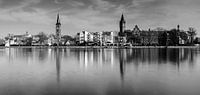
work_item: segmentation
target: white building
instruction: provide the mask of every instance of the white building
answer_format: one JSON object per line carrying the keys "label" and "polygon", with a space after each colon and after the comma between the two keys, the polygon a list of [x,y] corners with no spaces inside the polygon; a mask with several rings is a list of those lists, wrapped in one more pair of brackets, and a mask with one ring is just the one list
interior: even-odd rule
{"label": "white building", "polygon": [[83,32],[77,33],[76,38],[76,40],[79,44],[87,42],[93,42],[93,37],[94,37],[92,33],[85,31],[81,31]]}
{"label": "white building", "polygon": [[102,45],[102,32],[93,32],[93,42],[100,45],[101,43]]}
{"label": "white building", "polygon": [[8,38],[5,42],[5,46],[9,47],[11,45],[24,45],[27,43],[23,41],[26,41],[26,39],[31,38],[32,38],[32,36],[30,33],[29,35],[27,31],[26,34],[20,35],[16,35],[10,34],[6,37]]}
{"label": "white building", "polygon": [[117,36],[117,32],[111,31],[106,31],[102,32],[102,41],[104,45],[108,44],[112,44],[116,43],[116,39],[115,39]]}

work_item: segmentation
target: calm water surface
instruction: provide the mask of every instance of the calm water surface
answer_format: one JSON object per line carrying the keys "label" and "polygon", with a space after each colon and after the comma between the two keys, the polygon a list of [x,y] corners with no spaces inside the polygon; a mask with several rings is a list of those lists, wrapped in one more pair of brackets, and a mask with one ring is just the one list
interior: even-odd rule
{"label": "calm water surface", "polygon": [[200,49],[51,49],[47,48],[43,49],[25,48],[7,48],[5,49],[0,49],[0,95],[71,95],[75,94],[86,95],[173,95],[200,94]]}

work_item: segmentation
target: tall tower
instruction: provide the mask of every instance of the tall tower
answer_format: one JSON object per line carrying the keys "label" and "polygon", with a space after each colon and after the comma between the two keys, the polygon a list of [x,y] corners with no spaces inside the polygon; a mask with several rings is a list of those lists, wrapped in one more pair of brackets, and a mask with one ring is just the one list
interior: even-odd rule
{"label": "tall tower", "polygon": [[61,26],[59,14],[57,14],[57,18],[56,27],[56,43],[58,47],[59,45],[59,44],[61,37]]}
{"label": "tall tower", "polygon": [[180,31],[180,25],[177,25],[177,30]]}
{"label": "tall tower", "polygon": [[121,19],[119,23],[120,31],[119,36],[123,36],[124,34],[124,32],[126,27],[125,23],[126,25],[126,22],[122,13],[121,18]]}

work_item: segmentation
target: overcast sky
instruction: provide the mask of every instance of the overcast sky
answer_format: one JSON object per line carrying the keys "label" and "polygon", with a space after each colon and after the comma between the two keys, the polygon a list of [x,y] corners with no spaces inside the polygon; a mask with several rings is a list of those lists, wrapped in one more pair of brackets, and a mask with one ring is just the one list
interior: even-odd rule
{"label": "overcast sky", "polygon": [[78,32],[83,31],[81,30],[86,30],[90,32],[99,32],[105,30],[111,31],[109,30],[117,31],[119,30],[118,25],[119,20],[122,13],[124,13],[125,19],[127,23],[127,29],[131,29],[137,24],[140,28],[145,30],[149,28],[163,27],[167,29],[175,28],[179,23],[181,28],[188,31],[188,27],[195,27],[200,32],[200,0],[0,0],[0,32],[1,32],[0,36],[5,36],[9,33],[16,34],[21,34],[27,31],[31,34],[36,34],[42,31],[48,34],[55,33],[56,16],[58,12],[60,13],[62,26],[62,34],[74,35]]}

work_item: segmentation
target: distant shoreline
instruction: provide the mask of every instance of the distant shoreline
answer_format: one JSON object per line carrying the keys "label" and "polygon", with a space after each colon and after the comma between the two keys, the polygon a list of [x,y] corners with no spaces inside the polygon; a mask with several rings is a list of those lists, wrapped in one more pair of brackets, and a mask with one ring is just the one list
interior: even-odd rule
{"label": "distant shoreline", "polygon": [[83,49],[127,49],[142,48],[199,48],[199,46],[133,46],[129,47],[121,46],[9,46],[11,47],[0,46],[1,50],[3,48],[68,48]]}

